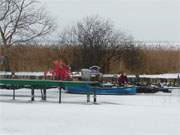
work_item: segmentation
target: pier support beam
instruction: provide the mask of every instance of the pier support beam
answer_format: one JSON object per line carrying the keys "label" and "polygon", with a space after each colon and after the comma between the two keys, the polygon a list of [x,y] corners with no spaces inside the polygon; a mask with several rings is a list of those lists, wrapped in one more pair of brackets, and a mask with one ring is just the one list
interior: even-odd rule
{"label": "pier support beam", "polygon": [[59,103],[62,103],[62,99],[60,98],[62,98],[61,87],[59,87]]}
{"label": "pier support beam", "polygon": [[15,89],[13,87],[13,100],[15,100]]}
{"label": "pier support beam", "polygon": [[94,103],[98,102],[97,101],[96,91],[97,90],[93,89],[93,93]]}
{"label": "pier support beam", "polygon": [[31,91],[31,101],[34,101],[35,96],[34,93],[34,88],[32,88]]}
{"label": "pier support beam", "polygon": [[46,96],[47,98],[46,93],[46,88],[44,88],[43,91],[43,100],[46,101]]}
{"label": "pier support beam", "polygon": [[42,89],[40,89],[41,93],[41,100],[44,100],[44,94]]}
{"label": "pier support beam", "polygon": [[90,101],[90,92],[87,92],[87,103],[91,102]]}

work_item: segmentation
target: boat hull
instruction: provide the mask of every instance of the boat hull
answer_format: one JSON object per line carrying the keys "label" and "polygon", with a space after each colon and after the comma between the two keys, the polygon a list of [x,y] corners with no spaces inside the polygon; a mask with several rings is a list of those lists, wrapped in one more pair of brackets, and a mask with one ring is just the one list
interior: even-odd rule
{"label": "boat hull", "polygon": [[84,94],[96,92],[96,94],[101,95],[132,95],[136,94],[136,87],[123,87],[107,88],[94,88],[90,90],[82,88],[83,87],[69,87],[65,89],[67,90],[66,91],[67,93],[80,94]]}

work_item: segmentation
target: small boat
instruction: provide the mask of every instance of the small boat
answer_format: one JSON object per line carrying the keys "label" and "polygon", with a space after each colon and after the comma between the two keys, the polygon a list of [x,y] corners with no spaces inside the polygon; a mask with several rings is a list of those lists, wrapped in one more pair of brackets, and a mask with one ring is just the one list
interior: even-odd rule
{"label": "small boat", "polygon": [[97,87],[90,89],[87,88],[86,90],[84,87],[76,86],[72,86],[74,87],[67,87],[66,90],[67,93],[78,94],[84,94],[96,92],[96,94],[101,95],[132,95],[136,94],[136,87],[132,86],[131,88],[131,86],[127,87],[129,86],[125,87],[127,86],[121,87]]}
{"label": "small boat", "polygon": [[118,87],[104,88],[106,87],[100,88],[95,88],[97,94],[101,94],[104,95],[102,94],[107,95],[135,95],[136,93],[136,87],[127,87],[123,86],[125,87]]}
{"label": "small boat", "polygon": [[146,86],[137,86],[137,93],[153,93],[160,92],[171,93],[171,90],[170,92],[169,88],[158,87]]}

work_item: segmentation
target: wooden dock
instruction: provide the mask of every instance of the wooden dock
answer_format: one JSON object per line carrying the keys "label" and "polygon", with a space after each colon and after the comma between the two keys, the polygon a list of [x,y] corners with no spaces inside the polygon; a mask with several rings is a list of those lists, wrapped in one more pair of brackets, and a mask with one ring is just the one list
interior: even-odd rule
{"label": "wooden dock", "polygon": [[0,85],[5,88],[9,88],[9,89],[13,90],[13,94],[12,96],[14,101],[16,96],[15,94],[15,91],[20,88],[27,88],[31,89],[31,101],[34,101],[35,99],[35,90],[41,90],[42,92],[42,100],[46,101],[47,93],[48,88],[58,88],[59,92],[59,103],[61,103],[61,95],[62,89],[64,89],[69,87],[73,87],[79,86],[84,88],[87,89],[87,102],[90,102],[90,94],[93,94],[93,98],[94,104],[96,101],[96,94],[95,89],[92,88],[100,85],[99,84],[98,82],[90,81],[64,81],[46,80],[29,80],[11,79],[0,79]]}

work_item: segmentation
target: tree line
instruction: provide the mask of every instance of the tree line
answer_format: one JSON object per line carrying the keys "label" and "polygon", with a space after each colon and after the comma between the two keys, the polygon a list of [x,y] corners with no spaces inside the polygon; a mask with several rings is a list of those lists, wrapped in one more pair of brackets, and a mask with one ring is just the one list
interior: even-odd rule
{"label": "tree line", "polygon": [[[144,74],[142,73],[151,74],[157,74],[171,72],[171,73],[180,71],[180,62],[178,61],[180,57],[180,49],[167,49],[162,46],[157,48],[155,47],[151,48],[151,47],[138,46],[140,47],[131,50],[130,48],[119,50],[119,53],[124,52],[120,58],[116,59],[113,58],[110,60],[108,65],[104,64],[106,66],[100,65],[104,62],[100,61],[95,64],[107,69],[102,73],[118,73],[122,71],[131,74]],[[53,67],[53,61],[61,59],[69,65],[70,65],[73,71],[80,71],[81,68],[86,68],[83,64],[81,53],[81,48],[78,46],[74,46],[70,47],[65,45],[45,45],[27,44],[21,44],[10,47],[8,51],[10,54],[9,58],[10,62],[9,64],[11,71],[45,71]],[[1,65],[1,72],[3,69]]]}

